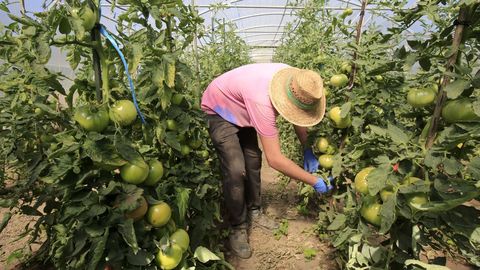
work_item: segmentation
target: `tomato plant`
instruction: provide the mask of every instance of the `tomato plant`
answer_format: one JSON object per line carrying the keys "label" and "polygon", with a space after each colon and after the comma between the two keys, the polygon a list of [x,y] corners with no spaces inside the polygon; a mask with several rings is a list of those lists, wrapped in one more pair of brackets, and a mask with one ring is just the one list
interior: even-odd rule
{"label": "tomato plant", "polygon": [[[372,9],[378,5],[392,9],[393,16],[387,16],[396,24],[386,28],[373,24],[364,26],[362,12],[355,20],[334,11],[318,9],[325,1],[309,1],[303,9],[297,12],[298,20],[288,27],[282,44],[276,51],[275,60],[319,72],[328,88],[327,112],[335,108],[333,117],[310,129],[310,143],[314,143],[316,138],[326,137],[338,148],[333,155],[333,167],[329,170],[321,170],[337,177],[335,196],[314,205],[320,207],[318,233],[332,239],[345,269],[393,269],[405,267],[406,260],[419,261],[427,251],[432,249],[462,257],[473,265],[480,266],[480,262],[477,258],[479,239],[459,227],[461,222],[471,229],[480,227],[479,221],[471,219],[467,215],[479,215],[479,210],[472,205],[479,201],[478,180],[480,131],[478,123],[480,63],[478,57],[480,46],[475,37],[479,24],[479,5],[473,1],[461,1],[423,2],[412,8],[406,7],[403,1],[381,1],[365,5]],[[348,82],[342,81],[345,87],[330,87],[341,84],[328,80],[341,73],[347,74]],[[315,201],[315,197],[300,185],[299,189],[304,198],[302,203]],[[282,151],[299,160],[300,153],[285,143]],[[361,181],[354,179],[365,167],[374,167]],[[293,140],[295,136],[283,125],[282,139]],[[350,118],[344,126],[336,124],[346,117]],[[464,20],[471,22],[467,27],[456,22]],[[461,99],[464,105],[452,109]],[[338,202],[342,207],[331,209]],[[302,211],[308,208],[302,204]]]}
{"label": "tomato plant", "polygon": [[[198,261],[193,252],[217,252],[220,234],[212,230],[219,219],[220,190],[215,156],[210,154],[208,137],[201,110],[190,105],[196,103],[195,88],[189,83],[194,82],[192,69],[186,63],[184,51],[193,39],[202,20],[191,8],[178,1],[174,2],[123,0],[123,7],[118,9],[115,2],[102,2],[103,15],[108,8],[117,11],[117,26],[105,25],[107,33],[111,30],[129,66],[127,72],[117,52],[107,40],[99,35],[99,23],[104,23],[105,18],[100,18],[99,1],[69,0],[41,12],[21,14],[8,3],[0,3],[0,7],[10,18],[9,24],[0,26],[1,45],[0,50],[0,134],[0,206],[9,208],[11,213],[35,216],[35,220],[20,237],[28,237],[29,243],[42,242],[42,247],[34,254],[29,253],[29,244],[15,253],[23,252],[27,262],[38,261],[62,269],[142,268],[161,269],[154,259],[172,232],[154,228],[149,221],[157,225],[164,222],[161,215],[169,216],[164,227],[188,228],[192,249],[182,253],[182,265],[187,268],[194,265],[199,269],[205,268],[206,261]],[[194,155],[182,156],[177,130],[167,129],[166,119],[173,119],[186,138],[196,138],[202,142],[194,144],[199,151],[207,151],[205,157]],[[47,66],[53,51],[64,51],[71,75],[53,72]],[[137,112],[132,105],[132,94],[126,72],[131,75],[138,104],[146,122],[135,121]],[[172,102],[172,97],[177,92],[185,97],[179,105]],[[154,211],[163,202],[169,205],[170,212]],[[1,229],[9,222],[11,215],[6,215],[2,221]],[[207,266],[214,270],[220,266],[211,261]],[[110,118],[119,125],[108,124]]]}

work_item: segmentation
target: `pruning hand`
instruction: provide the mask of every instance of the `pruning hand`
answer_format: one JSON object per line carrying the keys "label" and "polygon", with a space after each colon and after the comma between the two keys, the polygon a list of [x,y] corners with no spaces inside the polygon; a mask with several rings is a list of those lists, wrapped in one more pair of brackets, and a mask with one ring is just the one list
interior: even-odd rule
{"label": "pruning hand", "polygon": [[331,184],[334,178],[332,176],[328,176],[327,181],[320,177],[317,178],[317,181],[313,186],[317,193],[322,194],[327,193],[333,189],[333,187]]}

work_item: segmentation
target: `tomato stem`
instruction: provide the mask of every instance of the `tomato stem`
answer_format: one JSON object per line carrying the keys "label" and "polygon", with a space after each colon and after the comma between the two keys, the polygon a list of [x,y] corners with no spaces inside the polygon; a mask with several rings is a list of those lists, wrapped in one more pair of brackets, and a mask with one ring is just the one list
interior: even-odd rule
{"label": "tomato stem", "polygon": [[[365,10],[368,3],[368,0],[362,0],[361,10],[360,13],[359,20],[356,27],[356,44],[359,45],[361,37],[363,21],[365,14]],[[350,76],[348,85],[348,89],[351,90],[353,87],[356,74],[357,70],[357,67],[355,63],[358,57],[357,50],[355,50],[353,56],[352,66],[352,70]]]}
{"label": "tomato stem", "polygon": [[[446,92],[444,90],[449,83],[451,76],[446,73],[444,73],[441,84],[439,86],[439,90],[433,115],[430,127],[429,127],[427,140],[425,146],[428,149],[432,147],[436,136],[438,125],[440,119],[441,111],[445,102],[447,98]],[[462,41],[462,37],[464,28],[464,24],[458,24],[455,29],[454,36],[451,48],[453,52],[447,62],[446,67],[447,72],[453,71],[455,63],[457,62],[458,57],[459,47]],[[468,6],[466,7],[461,7],[459,13],[457,21],[464,21],[468,20],[467,16],[468,10]]]}

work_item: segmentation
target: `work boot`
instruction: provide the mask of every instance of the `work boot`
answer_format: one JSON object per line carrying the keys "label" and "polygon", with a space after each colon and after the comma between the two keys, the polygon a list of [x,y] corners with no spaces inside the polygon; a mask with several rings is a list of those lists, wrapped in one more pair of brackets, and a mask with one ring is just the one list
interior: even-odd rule
{"label": "work boot", "polygon": [[251,257],[252,253],[252,251],[248,241],[247,229],[245,228],[232,228],[232,229],[229,235],[229,243],[230,247],[234,254],[243,259],[247,259]]}
{"label": "work boot", "polygon": [[279,224],[274,220],[266,215],[259,209],[254,209],[250,211],[250,220],[253,226],[257,226],[262,227],[269,230],[274,230],[279,228]]}

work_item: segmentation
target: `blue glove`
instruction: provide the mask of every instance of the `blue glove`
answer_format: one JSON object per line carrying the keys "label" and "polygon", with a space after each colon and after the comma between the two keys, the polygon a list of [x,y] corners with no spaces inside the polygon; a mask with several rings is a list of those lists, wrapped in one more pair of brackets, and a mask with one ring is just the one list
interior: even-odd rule
{"label": "blue glove", "polygon": [[[313,185],[314,189],[320,194],[326,193],[332,190],[333,188],[332,184],[331,186],[331,181],[333,181],[333,177],[331,176],[329,176],[327,181],[320,177],[318,179],[317,177],[317,182]],[[327,183],[325,182],[328,182],[328,185]]]}
{"label": "blue glove", "polygon": [[317,158],[314,154],[311,148],[308,148],[304,150],[304,169],[308,172],[312,173],[317,171],[319,166],[319,163]]}

